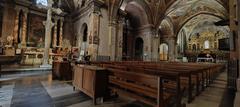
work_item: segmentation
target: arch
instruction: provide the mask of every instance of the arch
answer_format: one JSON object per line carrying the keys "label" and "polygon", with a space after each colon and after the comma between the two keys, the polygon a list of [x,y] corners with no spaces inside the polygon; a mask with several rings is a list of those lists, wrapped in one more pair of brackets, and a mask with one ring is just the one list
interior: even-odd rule
{"label": "arch", "polygon": [[167,43],[162,43],[161,45],[160,43],[159,49],[160,47],[159,51],[160,49],[159,53],[161,62],[162,61],[167,61],[168,59],[169,47]]}
{"label": "arch", "polygon": [[130,21],[130,26],[134,29],[138,29],[146,25],[149,25],[149,19],[148,15],[146,11],[142,5],[135,1],[131,1],[133,2],[129,2],[126,6],[124,10],[127,14],[127,17]]}
{"label": "arch", "polygon": [[[140,17],[146,17],[148,23],[152,23],[153,21],[151,19],[151,15],[152,17],[150,9],[147,3],[145,2],[147,1],[141,0],[122,0],[122,2],[119,7],[119,9],[125,12],[127,12],[127,9],[129,4],[132,5],[133,5],[138,9],[144,12],[141,12],[141,14],[144,14]],[[115,11],[115,15],[117,16],[117,11]]]}
{"label": "arch", "polygon": [[204,43],[204,49],[210,49],[210,44],[209,40],[205,40]]}
{"label": "arch", "polygon": [[21,37],[22,33],[23,19],[23,10],[20,10],[19,15],[18,28],[18,34],[17,39],[17,43],[21,43],[21,39],[23,39]]}
{"label": "arch", "polygon": [[199,15],[206,14],[204,15],[209,15],[217,17],[221,19],[225,19],[225,18],[219,15],[213,13],[207,12],[201,12],[197,13],[187,18],[186,17],[186,21],[185,19],[182,23],[180,23],[176,30],[176,34],[177,36],[183,26],[189,21],[198,16]]}
{"label": "arch", "polygon": [[177,35],[177,40],[178,48],[178,52],[179,54],[183,54],[183,56],[187,47],[187,42],[186,33],[185,29],[183,29],[180,31],[181,33]]}
{"label": "arch", "polygon": [[197,48],[196,44],[193,44],[192,46],[192,50],[195,51],[197,50]]}
{"label": "arch", "polygon": [[139,38],[136,38],[135,43],[135,59],[138,60],[142,60],[143,58],[143,50],[144,42],[142,38],[141,37],[137,37]]}
{"label": "arch", "polygon": [[161,35],[169,35],[167,36],[171,35],[170,36],[174,35],[174,34],[173,30],[174,32],[173,24],[169,18],[165,18],[161,23],[159,27]]}
{"label": "arch", "polygon": [[88,27],[86,23],[83,24],[81,30],[82,28],[81,32],[82,36],[82,40],[83,42],[87,42],[88,38]]}

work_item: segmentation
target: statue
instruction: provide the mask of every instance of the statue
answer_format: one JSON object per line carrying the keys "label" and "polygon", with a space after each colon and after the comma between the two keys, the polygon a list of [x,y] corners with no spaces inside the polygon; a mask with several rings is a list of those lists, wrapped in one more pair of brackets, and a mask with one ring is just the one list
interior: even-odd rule
{"label": "statue", "polygon": [[13,43],[13,37],[12,36],[8,36],[7,39],[7,45],[8,47],[12,47]]}

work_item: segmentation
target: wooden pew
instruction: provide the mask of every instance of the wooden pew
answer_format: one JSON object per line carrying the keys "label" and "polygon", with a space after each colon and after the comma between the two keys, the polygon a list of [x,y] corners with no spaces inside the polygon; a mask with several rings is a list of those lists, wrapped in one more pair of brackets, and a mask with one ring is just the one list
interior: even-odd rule
{"label": "wooden pew", "polygon": [[[123,94],[134,98],[147,104],[154,106],[162,107],[167,106],[167,104],[173,96],[176,96],[176,102],[179,107],[181,106],[181,95],[183,88],[181,88],[179,74],[177,73],[167,73],[168,77],[160,76],[162,75],[155,75],[157,71],[139,69],[139,72],[127,71],[123,66],[121,70],[121,68],[116,66],[108,66],[107,70],[108,69],[110,73],[109,80],[111,84],[110,88],[114,91],[120,94]],[[166,80],[171,81],[169,80],[176,82],[175,87],[173,87],[169,84],[165,83]],[[170,88],[175,88],[173,89],[177,91],[174,93],[167,93],[166,90]],[[156,100],[149,100],[153,98]]]}

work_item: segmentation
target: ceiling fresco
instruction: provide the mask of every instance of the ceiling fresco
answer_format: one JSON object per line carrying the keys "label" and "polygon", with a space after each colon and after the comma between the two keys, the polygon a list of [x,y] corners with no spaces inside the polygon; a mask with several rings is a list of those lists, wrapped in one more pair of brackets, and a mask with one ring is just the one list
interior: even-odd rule
{"label": "ceiling fresco", "polygon": [[212,32],[223,31],[226,35],[229,34],[229,27],[227,26],[216,26],[214,23],[221,20],[220,18],[213,16],[209,15],[205,15],[204,14],[197,16],[192,19],[185,24],[182,28],[181,31],[183,30],[185,31],[186,39],[188,40],[193,35],[197,35],[197,33],[199,33],[207,31]]}

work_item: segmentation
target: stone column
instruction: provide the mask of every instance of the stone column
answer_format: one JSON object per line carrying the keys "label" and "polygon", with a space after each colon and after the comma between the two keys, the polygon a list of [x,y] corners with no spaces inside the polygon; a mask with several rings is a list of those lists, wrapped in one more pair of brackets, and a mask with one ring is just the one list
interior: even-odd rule
{"label": "stone column", "polygon": [[53,33],[54,31],[53,36],[53,41],[52,39],[53,43],[53,47],[56,47],[57,45],[57,20],[55,18],[54,22],[55,20],[54,25],[54,29]]}
{"label": "stone column", "polygon": [[176,41],[174,37],[172,36],[170,37],[167,38],[167,39],[169,50],[169,56],[168,54],[169,58],[169,61],[175,61],[175,55],[176,45]]}
{"label": "stone column", "polygon": [[144,35],[143,42],[144,40],[143,58],[144,61],[152,61],[153,54],[152,56],[153,52],[153,41],[154,33],[150,30],[152,29],[150,29],[146,31]]}
{"label": "stone column", "polygon": [[156,31],[155,32],[153,36],[152,45],[152,61],[159,61],[160,60],[159,57],[159,53],[160,39],[160,35],[158,34],[158,30]]}
{"label": "stone column", "polygon": [[16,44],[17,46],[18,42],[18,37],[19,23],[19,13],[20,13],[19,9],[16,9],[16,15],[14,25],[13,33],[13,37],[14,43],[13,42],[14,46]]}
{"label": "stone column", "polygon": [[99,40],[99,35],[100,19],[100,14],[101,14],[99,10],[98,12],[98,8],[96,11],[95,9],[91,15],[91,29],[89,37],[92,39],[89,39],[89,49],[88,51],[90,56],[91,54],[91,59],[92,61],[96,61],[97,59],[98,54]]}
{"label": "stone column", "polygon": [[116,25],[116,20],[112,20],[111,22],[110,20],[109,27],[109,53],[110,59],[111,61],[115,61],[116,59],[116,29],[117,23]]}
{"label": "stone column", "polygon": [[117,61],[121,61],[122,59],[123,44],[123,18],[122,18],[118,21],[117,32],[117,52],[116,59]]}
{"label": "stone column", "polygon": [[[239,103],[240,99],[240,76],[239,76],[237,80],[237,90],[236,94],[234,107],[239,107],[240,105],[240,101]],[[240,22],[240,9],[239,11],[240,7],[240,1],[238,0],[237,0],[237,4],[236,4],[237,6],[236,10],[237,8],[237,17],[238,19],[237,18],[239,24]],[[235,47],[238,48],[240,47],[240,26],[238,23],[238,35],[237,33],[238,37],[238,46]],[[238,49],[238,60],[240,60],[240,49]],[[240,64],[239,62],[238,68],[240,68]],[[239,73],[240,74],[240,70],[238,71]],[[232,1],[234,0],[229,0]],[[232,3],[231,1],[230,3]]]}
{"label": "stone column", "polygon": [[22,37],[21,42],[22,47],[26,47],[27,42],[26,44],[27,30],[27,17],[28,19],[27,15],[28,17],[28,12],[24,12],[23,15],[23,22],[22,31],[22,35],[21,39]]}
{"label": "stone column", "polygon": [[65,20],[61,19],[60,20],[60,27],[59,40],[59,46],[62,46],[63,44],[63,21]]}

